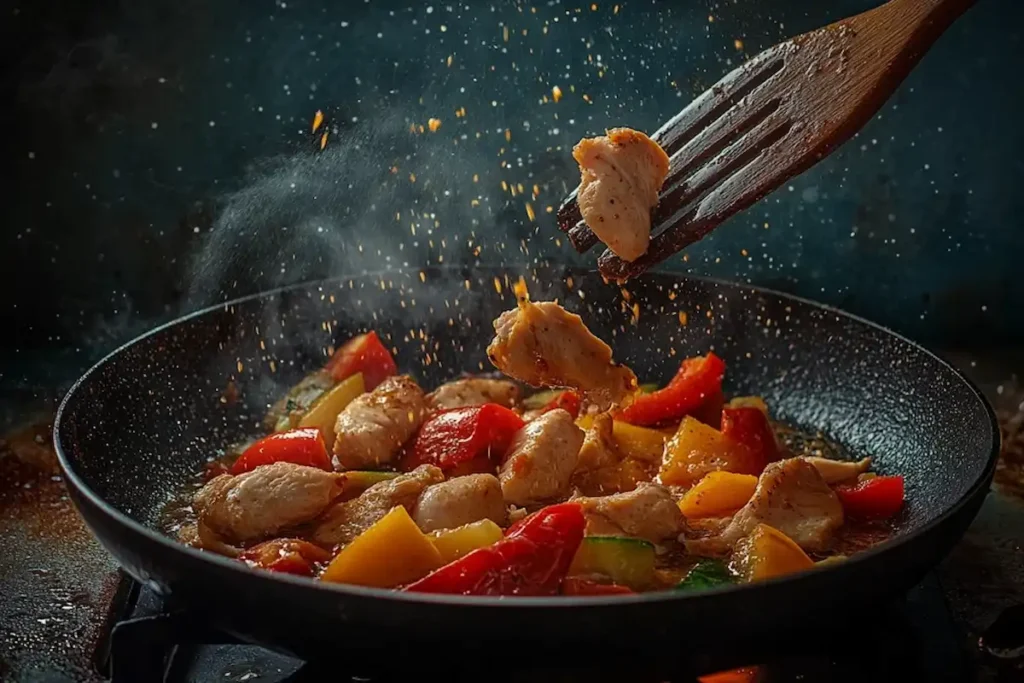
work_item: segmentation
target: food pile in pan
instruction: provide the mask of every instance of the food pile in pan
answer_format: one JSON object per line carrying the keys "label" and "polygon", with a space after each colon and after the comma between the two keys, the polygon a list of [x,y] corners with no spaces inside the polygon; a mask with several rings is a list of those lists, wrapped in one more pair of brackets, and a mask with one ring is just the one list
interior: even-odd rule
{"label": "food pile in pan", "polygon": [[349,341],[270,409],[265,423],[270,434],[210,464],[207,480],[191,498],[194,521],[180,530],[182,541],[263,569],[313,577],[323,581],[428,593],[523,596],[608,595],[667,589],[698,590],[801,572],[875,542],[904,503],[903,477],[874,475],[870,458],[846,461],[792,453],[781,443],[764,401],[756,397],[723,398],[724,361],[712,353],[685,359],[666,387],[642,386],[630,369],[613,361],[612,350],[556,302],[532,302],[520,283],[517,307],[494,320],[495,336],[487,351],[492,364],[505,376],[463,376],[426,392],[411,376],[400,374],[392,354],[372,330]]}

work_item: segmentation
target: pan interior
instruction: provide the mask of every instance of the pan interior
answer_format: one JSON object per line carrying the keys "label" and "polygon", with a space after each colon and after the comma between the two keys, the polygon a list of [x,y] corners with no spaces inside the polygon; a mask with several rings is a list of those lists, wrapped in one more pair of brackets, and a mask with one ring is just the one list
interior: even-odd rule
{"label": "pan interior", "polygon": [[973,387],[943,362],[921,348],[876,326],[802,300],[745,286],[671,275],[649,274],[622,289],[594,273],[563,269],[453,269],[390,272],[314,283],[253,297],[197,314],[140,338],[104,360],[73,389],[63,410],[58,437],[74,471],[91,490],[122,513],[153,527],[162,506],[207,459],[234,441],[257,433],[266,407],[327,357],[329,346],[372,328],[394,349],[400,370],[412,374],[428,388],[464,372],[491,371],[484,351],[493,333],[491,320],[516,304],[511,285],[522,271],[534,300],[557,299],[613,347],[616,359],[631,365],[642,382],[667,382],[684,357],[713,350],[727,361],[726,393],[763,395],[775,416],[796,427],[821,432],[856,456],[873,455],[878,472],[906,476],[908,504],[896,530],[898,536],[920,527],[950,508],[983,476],[995,438],[989,411]]}

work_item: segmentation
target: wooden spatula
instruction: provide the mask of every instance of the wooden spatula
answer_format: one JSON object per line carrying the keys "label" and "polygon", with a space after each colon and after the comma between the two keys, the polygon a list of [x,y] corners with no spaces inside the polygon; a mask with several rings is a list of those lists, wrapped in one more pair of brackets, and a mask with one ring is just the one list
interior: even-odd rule
{"label": "wooden spatula", "polygon": [[[877,8],[771,47],[723,78],[652,135],[671,157],[670,168],[657,205],[652,212],[652,239],[646,254],[629,263],[606,250],[597,263],[606,278],[622,281],[639,274],[703,237],[732,215],[743,210],[792,177],[815,164],[870,120],[939,35],[976,0],[891,0]],[[558,224],[581,254],[599,241],[582,220],[573,192],[558,210]]]}

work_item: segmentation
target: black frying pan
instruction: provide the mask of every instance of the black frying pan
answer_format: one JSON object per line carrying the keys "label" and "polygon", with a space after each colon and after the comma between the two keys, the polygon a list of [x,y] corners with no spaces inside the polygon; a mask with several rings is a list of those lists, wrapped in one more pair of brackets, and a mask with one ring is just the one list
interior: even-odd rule
{"label": "black frying pan", "polygon": [[[831,633],[858,614],[878,620],[883,601],[906,590],[948,551],[973,519],[988,489],[999,449],[995,416],[977,389],[955,369],[922,348],[878,326],[813,303],[752,287],[681,276],[648,274],[627,286],[641,308],[638,325],[622,309],[620,289],[591,272],[541,270],[528,279],[534,300],[557,298],[613,346],[617,359],[629,364],[643,381],[667,381],[683,357],[712,349],[727,361],[726,391],[763,395],[776,416],[800,427],[822,430],[857,455],[873,455],[880,473],[905,475],[908,501],[894,538],[846,562],[799,576],[699,594],[654,593],[622,598],[500,599],[426,596],[335,585],[248,569],[242,563],[182,546],[155,530],[160,507],[216,449],[256,431],[267,405],[310,370],[324,363],[327,345],[373,327],[398,348],[397,364],[430,387],[463,371],[489,369],[484,350],[492,334],[491,319],[516,304],[501,268],[390,272],[303,285],[245,299],[204,311],[160,328],[119,349],[90,370],[70,391],[58,412],[54,439],[73,499],[94,533],[134,577],[235,636],[303,656],[336,659],[345,672],[466,665],[512,656],[518,663],[559,659],[568,666],[658,668],[686,660],[704,666],[733,664],[728,655],[796,643],[800,633]],[[222,400],[232,380],[241,392],[237,403]]]}

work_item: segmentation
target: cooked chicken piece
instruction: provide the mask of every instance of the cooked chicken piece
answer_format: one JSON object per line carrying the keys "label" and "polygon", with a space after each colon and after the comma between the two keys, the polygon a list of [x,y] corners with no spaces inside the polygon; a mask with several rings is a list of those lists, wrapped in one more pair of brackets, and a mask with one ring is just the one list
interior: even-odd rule
{"label": "cooked chicken piece", "polygon": [[735,514],[719,535],[708,538],[687,541],[687,548],[692,552],[703,555],[724,554],[731,550],[738,541],[749,534],[761,522],[782,532],[807,551],[825,551],[834,533],[844,522],[843,509],[838,498],[815,467],[802,458],[797,457],[771,463],[765,469],[749,502]]}
{"label": "cooked chicken piece", "polygon": [[429,486],[444,481],[444,475],[440,469],[432,465],[422,465],[411,472],[373,485],[355,499],[336,503],[317,521],[311,535],[311,540],[317,544],[328,546],[348,543],[383,517],[395,507],[401,505],[411,512],[422,492]]}
{"label": "cooked chicken piece", "polygon": [[344,477],[339,474],[285,462],[275,462],[236,476],[220,474],[202,487],[195,495],[193,505],[199,524],[204,525],[227,543],[242,542],[274,535],[282,529],[309,521],[320,515],[343,490]]}
{"label": "cooked chicken piece", "polygon": [[505,500],[514,504],[523,506],[551,499],[567,491],[569,482],[577,463],[577,457],[584,438],[583,432],[575,424],[571,415],[565,410],[557,409],[548,412],[528,423],[517,432],[510,447],[509,453],[498,474]]}
{"label": "cooked chicken piece", "polygon": [[872,460],[869,456],[857,461],[843,461],[813,456],[801,456],[802,459],[815,467],[828,485],[854,479],[863,473],[869,470]]}
{"label": "cooked chicken piece", "polygon": [[651,210],[657,205],[659,193],[669,170],[669,157],[660,146],[643,133],[626,128],[618,128],[607,131],[607,135],[582,140],[573,148],[573,156],[580,166],[581,180],[577,193],[577,202],[583,219],[595,234],[615,254],[626,261],[634,261],[646,252],[650,240]]}
{"label": "cooked chicken piece", "polygon": [[423,392],[413,379],[407,376],[389,377],[371,392],[363,394],[352,400],[338,416],[335,426],[336,439],[332,450],[345,469],[372,469],[391,462],[402,446],[417,430],[426,411],[426,402]]}
{"label": "cooked chicken piece", "polygon": [[242,551],[238,548],[223,542],[218,535],[201,523],[185,525],[178,531],[178,540],[185,544],[230,557],[236,558]]}
{"label": "cooked chicken piece", "polygon": [[581,392],[587,401],[597,406],[602,412],[613,404],[621,404],[632,397],[638,387],[635,375],[629,368],[613,363],[611,348],[591,333],[578,315],[569,313],[555,302],[531,303],[523,292],[516,309],[502,313],[494,323],[496,334],[486,352],[493,365],[505,374],[533,386],[573,388]]}
{"label": "cooked chicken piece", "polygon": [[427,396],[427,404],[432,410],[448,409],[481,405],[488,403],[494,403],[507,407],[512,407],[518,399],[520,392],[519,387],[515,383],[505,380],[482,378],[467,378],[452,381],[442,385]]}
{"label": "cooked chicken piece", "polygon": [[642,482],[650,482],[656,468],[648,463],[624,456],[616,445],[613,434],[613,421],[610,413],[603,413],[596,416],[591,427],[586,433],[583,444],[579,453],[577,465],[571,480],[572,487],[585,496],[604,496],[633,490]]}
{"label": "cooked chicken piece", "polygon": [[264,425],[268,430],[280,431],[296,427],[303,416],[316,400],[326,391],[334,386],[335,382],[330,373],[323,370],[318,370],[303,378],[300,382],[290,389],[287,394],[273,405],[264,418]]}
{"label": "cooked chicken piece", "polygon": [[603,413],[596,416],[590,428],[586,433],[578,455],[577,471],[588,471],[616,465],[622,458],[615,443],[613,433],[613,419],[610,413]]}
{"label": "cooked chicken piece", "polygon": [[454,528],[484,519],[489,519],[501,526],[505,526],[507,511],[498,479],[493,474],[472,474],[455,478],[427,487],[420,495],[412,514],[414,520],[424,532]]}
{"label": "cooked chicken piece", "polygon": [[608,496],[575,498],[582,504],[587,520],[586,535],[622,535],[646,539],[655,543],[677,537],[684,527],[685,521],[675,501],[667,489],[659,485],[642,482],[632,491]]}

